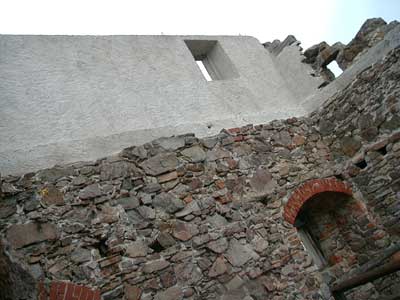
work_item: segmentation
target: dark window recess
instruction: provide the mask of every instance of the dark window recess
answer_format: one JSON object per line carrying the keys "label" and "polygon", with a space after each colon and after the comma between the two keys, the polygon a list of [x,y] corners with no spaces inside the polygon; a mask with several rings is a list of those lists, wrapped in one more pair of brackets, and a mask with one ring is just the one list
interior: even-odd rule
{"label": "dark window recess", "polygon": [[377,150],[377,152],[384,156],[385,155],[387,154],[387,150],[386,145],[381,148]]}
{"label": "dark window recess", "polygon": [[320,245],[319,240],[313,233],[310,227],[310,223],[307,216],[306,212],[302,211],[297,217],[294,225],[297,229],[300,237],[304,246],[308,252],[311,256],[315,264],[321,269],[328,265],[326,258],[322,250]]}
{"label": "dark window recess", "polygon": [[367,166],[367,162],[365,160],[361,160],[361,161],[355,164],[358,168],[363,169],[365,169]]}
{"label": "dark window recess", "polygon": [[185,40],[184,42],[190,51],[200,70],[207,81],[224,80],[231,79],[240,77],[235,67],[229,57],[221,46],[219,42],[215,40]]}

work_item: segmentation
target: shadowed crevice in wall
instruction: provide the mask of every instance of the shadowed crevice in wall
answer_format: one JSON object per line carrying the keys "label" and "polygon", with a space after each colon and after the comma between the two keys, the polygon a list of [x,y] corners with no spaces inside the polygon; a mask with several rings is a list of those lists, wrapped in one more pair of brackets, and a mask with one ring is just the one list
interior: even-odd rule
{"label": "shadowed crevice in wall", "polygon": [[0,242],[0,300],[22,300],[37,299],[38,292],[37,287],[38,282],[20,265],[20,262],[15,262],[11,261],[5,250],[4,245]]}

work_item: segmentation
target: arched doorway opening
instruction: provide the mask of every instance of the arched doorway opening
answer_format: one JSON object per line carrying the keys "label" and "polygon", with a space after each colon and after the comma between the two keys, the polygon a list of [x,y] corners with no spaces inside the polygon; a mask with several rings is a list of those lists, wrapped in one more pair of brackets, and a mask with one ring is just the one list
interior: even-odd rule
{"label": "arched doorway opening", "polygon": [[357,233],[362,234],[361,225],[369,221],[359,214],[352,209],[358,205],[352,196],[343,193],[333,192],[322,192],[310,198],[301,208],[297,216],[293,225],[296,227],[301,240],[305,248],[312,258],[315,264],[321,269],[340,263],[344,272],[358,262],[358,258],[362,255],[362,251],[366,245],[364,239],[355,240]]}
{"label": "arched doorway opening", "polygon": [[389,246],[381,243],[382,238],[388,237],[382,226],[378,226],[362,201],[354,196],[349,185],[334,178],[309,180],[294,191],[284,207],[284,218],[296,228],[301,242],[317,266],[325,275],[330,275],[323,280],[328,284],[335,300],[352,299],[360,299],[360,295],[365,294],[373,299],[378,299],[382,293],[388,295],[387,290],[380,280],[384,277],[400,270],[400,259],[393,261],[387,261],[391,256],[400,250],[400,245]]}

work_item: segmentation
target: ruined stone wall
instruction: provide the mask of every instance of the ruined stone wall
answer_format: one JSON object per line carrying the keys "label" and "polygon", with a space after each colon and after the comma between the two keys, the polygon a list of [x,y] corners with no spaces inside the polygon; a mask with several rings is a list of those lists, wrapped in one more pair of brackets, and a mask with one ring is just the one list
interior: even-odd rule
{"label": "ruined stone wall", "polygon": [[[362,265],[370,260],[374,253],[389,247],[391,243],[399,241],[400,216],[398,212],[400,201],[399,185],[400,179],[398,166],[400,154],[400,119],[399,114],[400,106],[399,99],[400,91],[398,86],[400,65],[398,51],[386,58],[386,63],[377,65],[364,71],[352,85],[332,98],[326,106],[315,113],[312,118],[319,119],[319,131],[325,144],[330,148],[337,167],[343,168],[341,173],[345,180],[352,183],[353,188],[356,192],[355,197],[360,201],[360,205],[354,207],[359,211],[360,217],[352,217],[353,223],[349,244],[355,247],[360,254],[357,257],[358,265]],[[390,281],[379,282],[379,288],[389,293],[391,286]],[[399,291],[399,285],[392,290]],[[366,295],[372,291],[367,290]]]}
{"label": "ruined stone wall", "polygon": [[[328,285],[360,267],[399,239],[397,208],[400,204],[398,170],[400,152],[399,115],[399,63],[400,49],[396,49],[382,62],[365,71],[348,87],[334,97],[319,110],[308,117],[274,121],[268,124],[224,130],[215,137],[199,139],[190,134],[171,138],[162,138],[138,147],[127,148],[118,155],[91,162],[81,162],[30,173],[20,177],[8,176],[2,179],[3,198],[0,203],[0,233],[14,260],[19,262],[39,282],[69,281],[100,290],[104,299],[247,299],[330,299]],[[297,231],[285,217],[284,210],[294,203],[288,200],[293,193],[307,186],[310,182],[322,192],[346,182],[353,194],[353,218],[359,227],[347,224],[351,240],[359,243],[356,258],[353,251],[332,255],[329,267],[319,270],[303,247]],[[356,290],[350,299],[378,299],[379,295],[394,293],[398,287],[398,275],[394,275]]]}

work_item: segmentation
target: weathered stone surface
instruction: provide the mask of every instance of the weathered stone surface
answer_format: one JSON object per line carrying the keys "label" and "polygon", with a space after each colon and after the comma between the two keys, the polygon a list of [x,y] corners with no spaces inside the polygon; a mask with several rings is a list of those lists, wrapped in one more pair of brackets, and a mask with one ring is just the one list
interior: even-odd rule
{"label": "weathered stone surface", "polygon": [[319,131],[320,131],[322,135],[327,135],[332,134],[334,129],[335,129],[335,124],[329,120],[323,119],[322,118],[319,122]]}
{"label": "weathered stone surface", "polygon": [[179,283],[183,285],[188,285],[188,286],[197,284],[203,277],[201,270],[194,264],[189,261],[188,261],[175,265],[174,269],[178,282]]}
{"label": "weathered stone surface", "polygon": [[83,200],[87,200],[95,198],[101,196],[103,193],[100,188],[98,184],[96,183],[97,184],[92,184],[86,187],[79,192],[79,198],[81,198]]}
{"label": "weathered stone surface", "polygon": [[90,261],[91,259],[91,254],[90,250],[83,248],[76,248],[71,254],[71,259],[73,262],[78,264]]}
{"label": "weathered stone surface", "polygon": [[167,248],[171,247],[171,246],[175,245],[176,241],[175,240],[169,233],[165,232],[162,232],[158,235],[157,240],[159,242],[162,247]]}
{"label": "weathered stone surface", "polygon": [[178,286],[174,286],[169,288],[164,291],[158,292],[155,297],[155,300],[178,300],[183,299],[183,295],[182,288]]}
{"label": "weathered stone surface", "polygon": [[209,277],[216,277],[223,274],[227,271],[227,267],[223,258],[224,257],[218,257],[215,261],[210,270],[208,274]]}
{"label": "weathered stone surface", "polygon": [[123,286],[118,286],[118,287],[110,291],[108,291],[105,293],[103,293],[102,298],[104,300],[112,300],[117,299],[122,296],[121,295],[123,291]]}
{"label": "weathered stone surface", "polygon": [[142,290],[137,286],[133,286],[129,284],[125,284],[124,287],[124,292],[126,299],[127,300],[140,300],[140,298],[142,294]]}
{"label": "weathered stone surface", "polygon": [[396,115],[394,115],[392,116],[384,121],[384,122],[381,126],[382,129],[389,130],[395,130],[399,128],[400,128],[400,116]]}
{"label": "weathered stone surface", "polygon": [[2,199],[0,195],[0,219],[2,218],[6,218],[14,214],[17,210],[17,204],[15,198],[8,198]]}
{"label": "weathered stone surface", "polygon": [[57,205],[59,206],[64,204],[64,198],[63,193],[60,192],[56,187],[52,185],[49,185],[45,187],[40,191],[40,194],[42,198],[42,202],[46,205]]}
{"label": "weathered stone surface", "polygon": [[107,258],[102,258],[102,259],[98,261],[100,268],[105,268],[118,263],[121,261],[121,256],[118,254],[115,255],[106,257]]}
{"label": "weathered stone surface", "polygon": [[123,178],[127,176],[138,176],[140,173],[136,166],[132,163],[127,161],[115,161],[117,162],[113,162],[109,163],[105,162],[101,165],[100,172],[100,179],[103,180],[111,180],[117,178]]}
{"label": "weathered stone surface", "polygon": [[73,223],[71,224],[67,224],[63,226],[64,231],[71,234],[80,232],[84,230],[86,226],[80,223]]}
{"label": "weathered stone surface", "polygon": [[52,168],[43,170],[38,172],[38,177],[44,182],[55,182],[59,179],[63,177],[73,176],[75,173],[74,169],[71,167],[58,167],[60,166]]}
{"label": "weathered stone surface", "polygon": [[80,186],[86,184],[88,182],[88,178],[85,176],[79,175],[81,176],[74,177],[72,181],[72,184],[75,186]]}
{"label": "weathered stone surface", "polygon": [[199,212],[200,210],[200,208],[197,202],[198,201],[193,201],[189,203],[188,203],[184,209],[176,213],[175,215],[177,218],[181,218],[193,213]]}
{"label": "weathered stone surface", "polygon": [[130,196],[132,197],[126,197],[117,199],[117,204],[122,206],[126,211],[134,209],[140,206],[140,203],[138,198],[134,196]]}
{"label": "weathered stone surface", "polygon": [[219,254],[223,253],[227,250],[228,246],[228,242],[226,238],[221,238],[214,241],[212,241],[207,244],[207,248],[208,248],[212,251]]}
{"label": "weathered stone surface", "polygon": [[140,240],[139,240],[132,243],[126,245],[126,254],[130,257],[134,258],[138,257],[142,257],[146,256],[148,252],[148,248],[144,242]]}
{"label": "weathered stone surface", "polygon": [[239,289],[242,288],[245,282],[243,280],[239,275],[236,275],[225,285],[228,291],[234,291]]}
{"label": "weathered stone surface", "polygon": [[251,243],[252,244],[255,251],[260,254],[264,253],[267,249],[269,245],[268,241],[265,239],[259,236],[255,236]]}
{"label": "weathered stone surface", "polygon": [[225,256],[228,261],[235,267],[239,267],[243,265],[251,259],[258,259],[259,257],[257,254],[246,245],[242,245],[238,240],[232,239],[229,244],[228,250],[226,251]]}
{"label": "weathered stone surface", "polygon": [[181,135],[183,136],[164,137],[157,139],[153,141],[153,144],[161,147],[168,151],[174,151],[185,146],[185,136]]}
{"label": "weathered stone surface", "polygon": [[197,226],[194,224],[178,221],[177,221],[174,227],[173,232],[173,236],[178,239],[182,241],[186,241],[191,239],[193,236],[198,234],[199,232]]}
{"label": "weathered stone surface", "polygon": [[138,213],[145,219],[149,219],[150,220],[155,219],[156,215],[154,209],[150,208],[152,207],[145,206],[141,206],[137,208]]}
{"label": "weathered stone surface", "polygon": [[275,187],[277,183],[276,182],[272,177],[272,175],[267,171],[259,167],[251,179],[250,182],[251,187],[257,192],[262,193],[270,193]]}
{"label": "weathered stone surface", "polygon": [[386,23],[383,19],[379,18],[373,18],[367,20],[362,26],[358,32],[353,40],[351,40],[349,44],[345,46],[342,52],[338,54],[337,61],[341,68],[344,69],[348,68],[353,62],[357,55],[366,49],[371,47],[383,39],[386,29]]}
{"label": "weathered stone surface", "polygon": [[157,272],[166,268],[171,264],[167,261],[163,259],[158,259],[160,260],[156,260],[146,263],[143,268],[143,272],[148,273],[152,273]]}
{"label": "weathered stone surface", "polygon": [[203,146],[209,149],[211,149],[217,144],[218,140],[218,138],[214,137],[209,137],[211,138],[206,138],[202,139],[202,142]]}
{"label": "weathered stone surface", "polygon": [[7,182],[3,182],[5,183],[2,183],[2,188],[1,193],[6,195],[8,196],[12,195],[16,195],[19,191],[20,192],[13,184]]}
{"label": "weathered stone surface", "polygon": [[168,288],[175,285],[177,282],[177,280],[173,269],[171,268],[169,268],[161,273],[160,275],[160,279],[161,283],[164,288]]}
{"label": "weathered stone surface", "polygon": [[175,171],[172,172],[160,175],[158,178],[159,183],[163,183],[168,182],[174,180],[178,178],[178,173]]}
{"label": "weathered stone surface", "polygon": [[295,146],[300,146],[305,144],[306,140],[306,138],[304,136],[296,134],[293,138],[292,141]]}
{"label": "weathered stone surface", "polygon": [[274,145],[286,147],[292,144],[292,139],[288,131],[280,131],[280,132],[276,134],[272,137],[274,141]]}
{"label": "weathered stone surface", "polygon": [[148,152],[144,146],[145,145],[141,145],[136,147],[134,146],[126,148],[121,151],[120,156],[126,158],[134,160],[143,160],[147,158],[147,156]]}
{"label": "weathered stone surface", "polygon": [[359,149],[361,146],[361,141],[356,138],[352,137],[344,137],[341,142],[342,142],[342,150],[344,154],[351,157],[356,154]]}
{"label": "weathered stone surface", "polygon": [[153,202],[154,207],[163,209],[164,210],[169,213],[174,213],[178,211],[179,210],[184,208],[184,204],[183,201],[177,198],[173,195],[169,193],[163,193],[156,195],[155,198],[154,197]]}
{"label": "weathered stone surface", "polygon": [[102,223],[106,223],[110,224],[118,221],[119,219],[119,212],[117,208],[106,206],[102,206],[101,208],[101,212],[99,212],[97,216],[93,221],[94,224]]}
{"label": "weathered stone surface", "polygon": [[228,223],[226,219],[222,216],[219,214],[217,213],[213,215],[206,218],[206,222],[210,224],[212,228],[221,228],[227,225]]}
{"label": "weathered stone surface", "polygon": [[196,163],[204,161],[206,158],[206,152],[198,145],[192,147],[184,149],[185,150],[181,151],[182,155],[189,158],[190,160],[191,161]]}
{"label": "weathered stone surface", "polygon": [[144,220],[144,219],[138,211],[134,210],[130,210],[126,212],[129,218],[129,221],[134,225],[136,225],[143,224]]}
{"label": "weathered stone surface", "polygon": [[146,185],[143,189],[144,192],[147,193],[154,193],[160,191],[162,187],[161,186],[159,183],[150,183]]}
{"label": "weathered stone surface", "polygon": [[163,153],[155,156],[147,160],[140,164],[141,168],[142,167],[146,174],[154,176],[160,175],[167,172],[175,170],[179,164],[179,162],[175,154],[173,153]]}
{"label": "weathered stone surface", "polygon": [[216,160],[230,157],[230,153],[227,151],[218,147],[215,147],[217,148],[207,152],[206,155],[207,161],[216,161]]}
{"label": "weathered stone surface", "polygon": [[294,36],[293,35],[289,35],[281,42],[278,40],[274,40],[272,43],[268,42],[263,44],[263,46],[276,56],[279,55],[284,48],[298,42]]}
{"label": "weathered stone surface", "polygon": [[45,241],[50,241],[55,240],[58,236],[58,231],[56,226],[50,223],[35,223],[30,223],[13,225],[8,228],[7,233],[7,240],[11,243],[12,247],[17,249],[31,244],[40,242]]}

